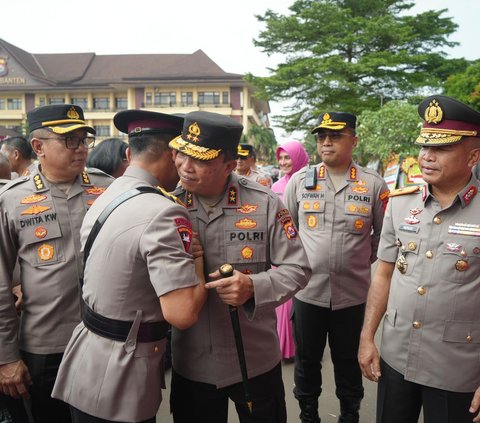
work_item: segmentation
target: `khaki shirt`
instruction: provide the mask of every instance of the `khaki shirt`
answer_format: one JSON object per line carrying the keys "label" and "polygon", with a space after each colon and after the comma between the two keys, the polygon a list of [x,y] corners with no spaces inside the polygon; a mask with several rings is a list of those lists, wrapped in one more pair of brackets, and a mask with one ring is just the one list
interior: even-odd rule
{"label": "khaki shirt", "polygon": [[254,169],[250,169],[245,175],[238,175],[258,183],[266,187],[271,188],[272,184],[272,180],[269,176],[262,173]]}
{"label": "khaki shirt", "polygon": [[385,182],[375,171],[361,167],[352,162],[347,172],[342,186],[337,187],[337,193],[330,179],[325,165],[321,164],[315,167],[317,174],[317,183],[314,189],[305,189],[306,167],[293,175],[285,190],[284,201],[298,227],[313,270],[312,276],[307,287],[295,296],[302,301],[315,305],[336,310],[365,303],[370,283],[371,264],[376,258],[376,253],[389,191]]}
{"label": "khaki shirt", "polygon": [[[232,174],[223,198],[209,218],[195,194],[179,189],[175,193],[185,203],[193,224],[193,230],[198,232],[204,251],[206,274],[216,271],[223,263],[230,263],[238,270],[250,276],[254,286],[254,297],[238,308],[248,373],[250,379],[271,370],[281,359],[277,332],[275,307],[284,302],[307,284],[311,271],[302,243],[290,215],[276,195],[272,191],[236,174]],[[173,367],[179,374],[191,380],[212,384],[220,388],[241,382],[241,376],[230,317],[227,304],[223,303],[215,290],[210,290],[205,304],[195,325],[184,331],[172,330],[172,349]],[[279,266],[272,270],[271,265]]]}
{"label": "khaki shirt", "polygon": [[381,353],[388,364],[404,375],[406,380],[423,385],[455,392],[474,392],[480,385],[480,207],[479,182],[473,177],[450,206],[442,210],[439,204],[426,187],[421,191],[411,194],[392,197],[387,208],[378,255],[381,260],[396,264],[391,283],[386,316],[384,320]]}
{"label": "khaki shirt", "polygon": [[[191,226],[186,209],[163,195],[152,193],[145,193],[123,202],[107,219],[94,242],[86,265],[83,298],[90,308],[108,318],[135,322],[126,342],[116,341],[99,336],[85,328],[83,321],[77,326],[65,352],[52,395],[91,415],[107,420],[122,421],[142,421],[153,417],[157,413],[162,397],[161,390],[164,386],[164,356],[166,340],[146,343],[137,342],[138,323],[164,321],[158,297],[177,289],[197,285],[193,259],[190,253]],[[152,175],[140,168],[129,166],[123,176],[117,179],[86,215],[81,231],[82,248],[99,215],[110,202],[126,191],[141,186],[155,186],[158,182]]]}
{"label": "khaki shirt", "polygon": [[[82,255],[80,251],[80,228],[84,215],[90,206],[114,179],[99,171],[85,173],[77,177],[67,194],[48,182],[37,167],[31,175],[19,178],[0,189],[0,295],[0,365],[19,360],[19,349],[38,354],[63,353],[74,328],[80,320],[79,295],[79,280],[82,276]],[[19,325],[15,310],[11,290],[12,273],[18,258],[20,267],[23,296],[22,317]]]}
{"label": "khaki shirt", "polygon": [[0,188],[7,184],[7,183],[11,182],[11,180],[7,179],[0,179]]}

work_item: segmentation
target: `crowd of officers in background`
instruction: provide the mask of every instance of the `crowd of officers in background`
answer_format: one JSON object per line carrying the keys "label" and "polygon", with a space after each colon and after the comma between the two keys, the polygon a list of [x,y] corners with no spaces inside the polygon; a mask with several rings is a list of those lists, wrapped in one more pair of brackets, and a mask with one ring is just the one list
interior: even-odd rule
{"label": "crowd of officers in background", "polygon": [[[320,162],[306,166],[289,176],[282,199],[271,190],[272,178],[256,170],[254,147],[239,142],[244,127],[233,119],[210,112],[192,112],[183,117],[139,110],[126,110],[115,115],[114,125],[128,136],[128,143],[112,138],[95,145],[95,130],[86,123],[80,106],[66,104],[40,107],[28,112],[29,138],[13,137],[2,141],[0,153],[0,339],[0,402],[5,418],[15,422],[57,423],[154,422],[161,401],[166,358],[172,367],[170,407],[175,423],[228,422],[228,401],[233,401],[241,422],[284,423],[287,418],[275,308],[293,299],[291,319],[295,344],[294,394],[299,403],[301,423],[320,423],[319,400],[322,390],[322,357],[328,340],[332,357],[337,395],[340,404],[339,423],[359,423],[363,395],[362,376],[378,383],[376,418],[378,423],[415,423],[423,409],[424,423],[480,422],[480,369],[478,365],[480,334],[480,206],[478,170],[480,155],[480,113],[450,97],[435,94],[422,101],[417,109],[424,123],[416,142],[420,149],[419,164],[425,184],[391,191],[375,171],[356,164],[351,156],[358,142],[356,115],[335,110],[321,113],[314,128]],[[383,318],[383,335],[380,353],[373,338]],[[232,265],[228,274],[221,272],[224,263]],[[378,265],[374,277],[370,274],[374,261]],[[282,160],[292,160],[283,151]]]}

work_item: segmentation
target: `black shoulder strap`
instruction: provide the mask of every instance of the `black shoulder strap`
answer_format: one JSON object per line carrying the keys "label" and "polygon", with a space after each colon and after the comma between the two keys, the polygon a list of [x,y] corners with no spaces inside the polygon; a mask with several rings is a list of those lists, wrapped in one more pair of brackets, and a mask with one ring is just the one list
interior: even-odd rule
{"label": "black shoulder strap", "polygon": [[[155,193],[163,196],[163,193],[157,189],[153,187],[147,186],[141,186],[123,193],[117,197],[105,208],[97,219],[87,239],[84,250],[84,255],[83,264],[84,269],[92,246],[94,241],[103,225],[111,213],[120,205],[126,201],[138,195],[145,193]],[[81,284],[83,287],[83,280],[81,280]]]}

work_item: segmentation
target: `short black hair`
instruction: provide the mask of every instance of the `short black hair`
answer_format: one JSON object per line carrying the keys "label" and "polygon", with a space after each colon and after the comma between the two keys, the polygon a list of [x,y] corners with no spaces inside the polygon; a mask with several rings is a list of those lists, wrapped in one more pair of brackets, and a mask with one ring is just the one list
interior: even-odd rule
{"label": "short black hair", "polygon": [[169,148],[168,143],[179,134],[175,131],[170,132],[166,131],[161,132],[163,133],[155,133],[138,135],[133,137],[129,137],[129,145],[132,156],[134,157],[143,153],[147,151],[152,154],[159,155]]}
{"label": "short black hair", "polygon": [[37,158],[29,142],[25,137],[21,136],[13,136],[3,140],[3,144],[10,148],[18,150],[24,159],[28,160]]}
{"label": "short black hair", "polygon": [[126,159],[126,152],[128,145],[122,140],[118,138],[108,138],[99,143],[89,154],[87,160],[87,166],[99,169],[108,174],[111,175],[118,169],[122,161]]}

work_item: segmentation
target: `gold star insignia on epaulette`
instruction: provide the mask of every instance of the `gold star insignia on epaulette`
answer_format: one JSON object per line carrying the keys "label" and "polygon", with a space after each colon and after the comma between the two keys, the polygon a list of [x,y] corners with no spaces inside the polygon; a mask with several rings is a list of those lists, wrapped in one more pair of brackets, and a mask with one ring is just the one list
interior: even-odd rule
{"label": "gold star insignia on epaulette", "polygon": [[82,174],[82,179],[84,184],[86,184],[90,185],[91,183],[88,175],[86,171],[83,171]]}
{"label": "gold star insignia on epaulette", "polygon": [[191,192],[187,192],[186,195],[186,207],[189,208],[193,207],[193,194]]}
{"label": "gold star insignia on epaulette", "polygon": [[237,189],[234,187],[230,187],[229,191],[228,204],[229,205],[237,205]]}
{"label": "gold star insignia on epaulette", "polygon": [[39,174],[35,174],[33,178],[35,185],[37,191],[43,190],[45,187],[42,179],[40,175]]}

